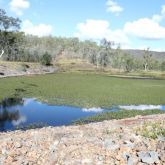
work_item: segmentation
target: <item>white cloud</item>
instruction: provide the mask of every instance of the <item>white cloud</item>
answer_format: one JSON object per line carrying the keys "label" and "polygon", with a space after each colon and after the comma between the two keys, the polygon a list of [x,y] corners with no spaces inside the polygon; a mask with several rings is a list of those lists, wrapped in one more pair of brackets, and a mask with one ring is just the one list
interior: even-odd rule
{"label": "white cloud", "polygon": [[11,0],[10,4],[9,2],[10,8],[11,10],[17,14],[15,15],[21,16],[23,14],[23,10],[28,9],[30,6],[30,2],[27,0]]}
{"label": "white cloud", "polygon": [[31,21],[27,20],[25,20],[24,22],[23,20],[23,25],[21,30],[27,34],[35,35],[40,37],[45,36],[47,36],[51,34],[53,30],[53,27],[51,25],[43,24],[34,25]]}
{"label": "white cloud", "polygon": [[131,35],[135,36],[139,38],[146,39],[150,39],[154,40],[165,39],[165,27],[159,25],[159,23],[154,21],[154,20],[147,18],[143,18],[138,20],[137,20],[133,22],[127,22],[124,27],[124,32]]}
{"label": "white cloud", "polygon": [[107,12],[109,12],[114,13],[118,15],[120,13],[124,10],[118,3],[112,0],[108,0],[106,4],[107,8]]}
{"label": "white cloud", "polygon": [[128,44],[129,42],[128,38],[127,37],[123,31],[119,29],[114,30],[110,29],[110,25],[108,21],[104,20],[85,20],[87,21],[83,23],[79,23],[77,26],[78,31],[79,32],[75,33],[75,37],[77,37],[84,40],[85,39],[100,40],[104,38],[108,39],[106,40],[114,41],[116,43],[120,43],[124,45]]}

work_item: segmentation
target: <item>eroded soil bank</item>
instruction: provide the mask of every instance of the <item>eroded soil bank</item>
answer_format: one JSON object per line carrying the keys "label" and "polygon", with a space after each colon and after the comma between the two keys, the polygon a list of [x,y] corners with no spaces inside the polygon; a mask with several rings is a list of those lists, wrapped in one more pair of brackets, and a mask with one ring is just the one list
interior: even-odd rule
{"label": "eroded soil bank", "polygon": [[[32,164],[65,165],[104,165],[108,164],[115,165],[121,165],[127,164],[131,165],[154,164],[165,164],[165,138],[161,137],[157,139],[146,138],[136,132],[137,127],[142,128],[145,124],[145,122],[164,122],[165,118],[165,115],[154,115],[150,116],[143,117],[139,116],[134,118],[119,120],[107,121],[85,125],[76,126],[60,127],[50,127],[39,129],[24,131],[26,132],[20,131],[10,132],[4,133],[0,133],[0,164],[9,165],[15,164],[19,165],[24,164]],[[165,127],[164,123],[162,127]]]}

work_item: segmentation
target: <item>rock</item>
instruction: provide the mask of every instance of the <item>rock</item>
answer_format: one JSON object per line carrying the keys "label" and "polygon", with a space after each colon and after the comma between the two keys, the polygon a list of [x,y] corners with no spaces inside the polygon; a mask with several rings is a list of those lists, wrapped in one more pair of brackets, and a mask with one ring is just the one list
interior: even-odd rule
{"label": "rock", "polygon": [[60,142],[56,140],[55,142],[54,140],[54,142],[50,147],[51,152],[55,152],[57,148],[57,146],[59,143]]}
{"label": "rock", "polygon": [[158,136],[158,141],[160,141],[165,142],[165,137],[163,136]]}
{"label": "rock", "polygon": [[139,158],[135,155],[132,156],[133,164],[134,165],[135,165],[139,162]]}
{"label": "rock", "polygon": [[165,164],[165,150],[163,150],[159,155],[160,160],[164,162]]}
{"label": "rock", "polygon": [[14,146],[17,148],[21,148],[22,146],[20,143],[16,142]]}
{"label": "rock", "polygon": [[123,156],[123,158],[127,161],[127,165],[134,165],[133,162],[132,156],[128,153],[124,153]]}
{"label": "rock", "polygon": [[135,144],[129,141],[124,141],[124,146],[125,146],[129,148],[134,148]]}
{"label": "rock", "polygon": [[111,139],[105,139],[104,144],[105,149],[114,150],[112,151],[119,149],[120,148],[119,144],[116,144],[115,141],[114,141]]}
{"label": "rock", "polygon": [[143,142],[139,142],[141,143],[137,143],[134,147],[134,150],[137,152],[143,151],[147,151],[148,148],[147,147]]}
{"label": "rock", "polygon": [[80,162],[82,162],[82,164],[91,164],[93,161],[90,159],[84,159]]}
{"label": "rock", "polygon": [[[98,123],[94,123],[81,126],[48,127],[40,129],[22,131],[0,132],[0,165],[16,164],[21,165],[46,164],[57,164],[55,165],[69,164],[76,165],[80,164],[89,165],[93,164],[100,165],[137,165],[158,164],[162,165],[165,164],[165,142],[162,137],[157,139],[144,138],[142,135],[136,136],[135,125],[126,125],[121,128],[121,121],[115,120],[113,121],[107,121]],[[107,134],[106,130],[113,130],[113,134]],[[160,115],[163,122],[165,119],[165,115]],[[137,124],[139,125],[139,121]],[[143,126],[143,122],[141,125]]]}
{"label": "rock", "polygon": [[105,158],[101,155],[99,155],[98,158],[99,161],[103,161],[104,159]]}
{"label": "rock", "polygon": [[5,148],[4,147],[1,151],[2,155],[7,155],[8,154],[8,150]]}
{"label": "rock", "polygon": [[138,155],[140,159],[143,163],[146,163],[151,164],[159,162],[159,158],[157,153],[154,151],[150,151],[148,152],[139,152]]}

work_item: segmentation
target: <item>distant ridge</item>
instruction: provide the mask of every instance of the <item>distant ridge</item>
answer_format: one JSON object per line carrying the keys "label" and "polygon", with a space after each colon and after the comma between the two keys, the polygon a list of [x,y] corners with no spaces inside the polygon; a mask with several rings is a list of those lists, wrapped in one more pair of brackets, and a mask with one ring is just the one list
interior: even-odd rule
{"label": "distant ridge", "polygon": [[[144,54],[144,51],[143,50],[131,49],[123,49],[123,51],[129,54],[138,59],[142,59]],[[161,60],[165,61],[165,52],[162,52],[150,51],[152,53],[153,57],[154,58],[160,61],[163,61]]]}

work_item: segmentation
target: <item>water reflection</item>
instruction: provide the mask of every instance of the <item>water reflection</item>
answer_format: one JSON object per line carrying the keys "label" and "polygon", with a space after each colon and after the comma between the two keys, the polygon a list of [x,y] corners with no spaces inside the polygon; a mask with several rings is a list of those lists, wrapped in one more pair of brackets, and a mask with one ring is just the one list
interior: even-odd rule
{"label": "water reflection", "polygon": [[3,99],[0,103],[0,130],[3,131],[5,130],[5,127],[6,123],[10,123],[17,124],[18,122],[18,120],[19,122],[21,118],[19,110],[15,110],[11,111],[10,108],[10,107],[18,105],[23,105],[23,99],[19,98],[7,98]]}
{"label": "water reflection", "polygon": [[70,125],[73,121],[83,117],[91,116],[101,112],[108,111],[101,108],[84,108],[69,106],[49,105],[45,103],[40,102],[33,98],[24,99],[16,98],[6,98],[1,101],[0,105],[0,115],[3,120],[0,120],[1,125],[0,128],[1,131],[12,130],[14,130],[18,128],[28,128],[35,124],[38,128],[38,123],[45,123],[50,126]]}
{"label": "water reflection", "polygon": [[5,128],[5,123],[8,122],[16,121],[19,120],[20,116],[19,111],[18,110],[11,112],[6,109],[0,109],[0,130],[3,130],[1,131],[5,130],[4,126]]}
{"label": "water reflection", "polygon": [[21,114],[17,120],[13,119],[15,120],[12,120],[12,124],[15,126],[19,126],[21,124],[25,123],[27,120],[26,116],[24,116],[22,115],[21,117]]}
{"label": "water reflection", "polygon": [[3,108],[5,108],[17,105],[23,105],[24,104],[24,100],[21,98],[16,98],[18,97],[14,98],[6,98],[1,101],[0,104]]}
{"label": "water reflection", "polygon": [[40,123],[45,123],[49,126],[55,126],[70,125],[74,120],[78,120],[80,118],[87,117],[95,115],[99,113],[112,111],[115,112],[122,110],[120,109],[131,110],[139,110],[152,109],[156,109],[165,110],[165,106],[156,105],[158,106],[150,105],[141,105],[137,106],[133,105],[129,106],[115,106],[110,109],[104,109],[100,107],[83,108],[71,106],[50,105],[45,103],[43,103],[33,98],[26,98],[20,99],[22,98],[7,98],[3,99],[0,103],[0,131],[14,130],[18,128],[34,128],[34,123],[36,128],[36,126],[40,128],[43,124]]}
{"label": "water reflection", "polygon": [[92,107],[94,108],[83,108],[82,111],[85,112],[103,112],[105,110],[99,107],[98,108]]}
{"label": "water reflection", "polygon": [[125,106],[119,106],[119,108],[126,110],[165,110],[164,106],[160,105],[127,105]]}

